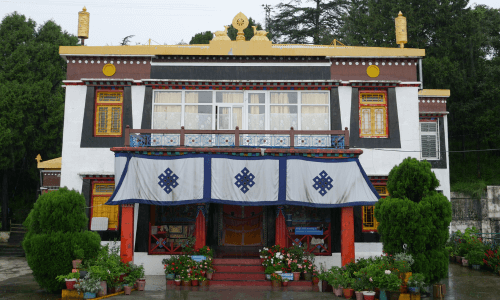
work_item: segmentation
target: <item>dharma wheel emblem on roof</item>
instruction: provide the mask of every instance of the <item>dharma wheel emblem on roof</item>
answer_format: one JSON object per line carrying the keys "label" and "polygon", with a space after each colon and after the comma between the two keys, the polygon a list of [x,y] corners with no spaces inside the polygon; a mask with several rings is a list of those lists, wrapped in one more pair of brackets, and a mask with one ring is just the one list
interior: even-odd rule
{"label": "dharma wheel emblem on roof", "polygon": [[238,41],[245,41],[245,38],[243,30],[247,28],[249,24],[248,18],[242,13],[240,11],[233,19],[232,23],[233,27],[237,29],[238,31],[236,39]]}

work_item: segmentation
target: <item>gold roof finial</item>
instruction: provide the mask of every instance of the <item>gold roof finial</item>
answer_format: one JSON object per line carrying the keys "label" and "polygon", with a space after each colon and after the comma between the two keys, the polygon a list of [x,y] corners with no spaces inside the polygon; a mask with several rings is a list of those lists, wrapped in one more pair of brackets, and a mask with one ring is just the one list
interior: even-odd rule
{"label": "gold roof finial", "polygon": [[242,13],[240,11],[233,19],[232,23],[233,27],[237,29],[238,31],[236,39],[236,41],[245,41],[245,38],[243,30],[247,28],[249,24],[248,18]]}
{"label": "gold roof finial", "polygon": [[78,25],[78,37],[82,39],[82,46],[83,44],[84,39],[88,39],[89,35],[89,15],[90,15],[85,6],[84,6],[82,11],[79,12]]}
{"label": "gold roof finial", "polygon": [[404,48],[404,44],[407,43],[407,24],[406,17],[404,17],[401,11],[400,11],[397,18],[395,18],[396,38],[396,43],[400,45],[401,48]]}

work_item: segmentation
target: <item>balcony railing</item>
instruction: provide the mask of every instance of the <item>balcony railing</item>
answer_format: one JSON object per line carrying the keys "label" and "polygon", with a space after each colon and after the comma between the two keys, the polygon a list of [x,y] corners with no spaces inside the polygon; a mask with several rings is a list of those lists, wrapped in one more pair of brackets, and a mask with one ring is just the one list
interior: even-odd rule
{"label": "balcony railing", "polygon": [[308,131],[300,130],[294,130],[293,127],[289,130],[240,130],[237,126],[235,130],[187,130],[183,128],[176,130],[142,129],[130,129],[128,124],[125,131],[125,147],[237,147],[282,148],[320,148],[349,149],[349,129],[341,130]]}

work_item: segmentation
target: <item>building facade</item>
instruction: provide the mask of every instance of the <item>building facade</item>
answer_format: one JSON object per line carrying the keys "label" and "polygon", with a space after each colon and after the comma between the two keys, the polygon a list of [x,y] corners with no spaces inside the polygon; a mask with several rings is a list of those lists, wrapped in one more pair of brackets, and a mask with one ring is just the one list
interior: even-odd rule
{"label": "building facade", "polygon": [[[418,77],[419,63],[426,53],[423,49],[273,44],[260,31],[248,42],[240,35],[232,42],[222,30],[208,45],[157,45],[85,47],[60,47],[60,54],[68,63],[61,180],[61,185],[80,191],[86,197],[90,221],[89,229],[98,230],[103,241],[121,240],[122,259],[145,264],[147,275],[163,274],[162,258],[179,252],[194,237],[196,247],[211,246],[219,257],[256,256],[259,248],[276,244],[284,246],[300,245],[316,255],[316,262],[330,266],[343,264],[354,258],[381,254],[382,249],[372,208],[378,198],[387,196],[386,182],[389,171],[408,156],[428,160],[441,183],[440,189],[449,198],[449,168],[447,152],[447,122],[446,101],[450,91],[421,89],[422,83]],[[242,13],[232,23],[241,32],[249,22]]]}

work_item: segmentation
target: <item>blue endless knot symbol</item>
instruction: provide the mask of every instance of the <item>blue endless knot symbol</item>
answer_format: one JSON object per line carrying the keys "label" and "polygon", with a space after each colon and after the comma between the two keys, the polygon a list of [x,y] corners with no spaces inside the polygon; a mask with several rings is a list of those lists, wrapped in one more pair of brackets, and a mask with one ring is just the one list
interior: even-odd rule
{"label": "blue endless knot symbol", "polygon": [[235,176],[236,182],[234,183],[238,188],[242,187],[241,188],[240,190],[244,193],[248,192],[249,191],[249,187],[253,187],[255,184],[254,180],[255,176],[245,167],[242,171]]}
{"label": "blue endless knot symbol", "polygon": [[316,183],[312,186],[317,190],[320,190],[318,191],[323,197],[327,192],[327,190],[329,190],[333,188],[332,181],[333,183],[333,179],[323,170],[319,175],[320,176],[317,176],[312,180]]}
{"label": "blue endless knot symbol", "polygon": [[160,181],[158,183],[168,195],[172,192],[172,189],[178,186],[178,182],[176,181],[180,178],[179,177],[173,173],[173,171],[169,168],[167,168],[164,173],[160,174],[158,177]]}

